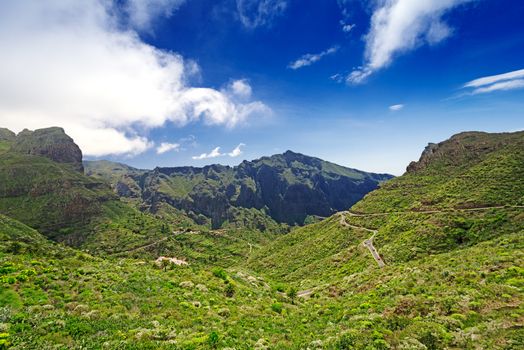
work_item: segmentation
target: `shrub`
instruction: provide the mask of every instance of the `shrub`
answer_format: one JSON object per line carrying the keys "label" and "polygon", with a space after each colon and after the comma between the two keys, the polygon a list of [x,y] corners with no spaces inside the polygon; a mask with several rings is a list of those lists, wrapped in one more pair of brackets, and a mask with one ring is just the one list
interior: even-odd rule
{"label": "shrub", "polygon": [[271,305],[271,309],[275,312],[281,314],[283,309],[282,304],[278,303],[274,303]]}
{"label": "shrub", "polygon": [[284,291],[285,293],[285,285],[281,284],[278,284],[274,287],[275,291],[283,293]]}
{"label": "shrub", "polygon": [[235,293],[235,289],[233,285],[230,283],[228,283],[225,288],[224,292],[227,297],[233,297]]}
{"label": "shrub", "polygon": [[217,332],[213,331],[208,335],[208,339],[207,341],[209,345],[213,348],[217,348],[216,347],[218,344],[219,340],[219,336]]}
{"label": "shrub", "polygon": [[335,349],[340,350],[346,350],[355,349],[355,348],[357,344],[357,339],[356,335],[351,333],[347,333],[342,336],[341,337],[337,342],[335,345]]}
{"label": "shrub", "polygon": [[9,335],[8,333],[0,333],[0,350],[7,349],[10,347],[10,342],[8,341]]}
{"label": "shrub", "polygon": [[288,290],[287,295],[291,300],[294,305],[295,298],[297,297],[297,289],[294,287],[292,287]]}
{"label": "shrub", "polygon": [[212,270],[212,272],[214,276],[223,280],[226,281],[228,277],[226,272],[224,269],[217,267]]}

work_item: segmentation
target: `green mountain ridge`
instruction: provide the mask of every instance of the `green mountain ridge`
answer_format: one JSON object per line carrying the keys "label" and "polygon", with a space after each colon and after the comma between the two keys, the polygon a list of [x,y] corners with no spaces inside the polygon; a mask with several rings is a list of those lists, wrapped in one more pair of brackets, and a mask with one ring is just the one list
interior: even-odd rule
{"label": "green mountain ridge", "polygon": [[284,153],[251,161],[245,161],[235,167],[212,165],[201,168],[189,167],[159,168],[149,171],[134,169],[120,164],[103,161],[85,162],[86,174],[111,181],[112,186],[119,195],[132,198],[140,198],[144,206],[154,213],[160,203],[166,203],[183,211],[197,222],[202,223],[210,222],[212,228],[219,228],[225,221],[236,221],[234,208],[254,208],[262,211],[278,222],[290,224],[303,224],[308,216],[317,216],[326,217],[355,203],[367,193],[377,188],[383,182],[393,177],[391,175],[369,173],[344,167],[309,156],[289,151]]}

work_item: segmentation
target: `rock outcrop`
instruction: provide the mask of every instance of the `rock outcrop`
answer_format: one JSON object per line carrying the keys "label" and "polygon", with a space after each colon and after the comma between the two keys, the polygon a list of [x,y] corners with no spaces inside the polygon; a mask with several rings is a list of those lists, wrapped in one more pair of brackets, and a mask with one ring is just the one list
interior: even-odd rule
{"label": "rock outcrop", "polygon": [[16,134],[10,130],[6,128],[0,128],[0,141],[15,141],[16,137]]}
{"label": "rock outcrop", "polygon": [[49,128],[32,131],[25,129],[17,135],[11,148],[12,152],[42,156],[59,163],[66,163],[70,165],[79,172],[83,172],[82,153],[79,147],[75,144],[73,139],[67,135],[63,129],[58,127],[53,127]]}

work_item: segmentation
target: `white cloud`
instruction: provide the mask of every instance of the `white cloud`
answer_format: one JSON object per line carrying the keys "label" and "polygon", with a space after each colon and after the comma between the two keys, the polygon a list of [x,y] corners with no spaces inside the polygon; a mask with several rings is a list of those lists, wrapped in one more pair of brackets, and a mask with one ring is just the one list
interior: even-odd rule
{"label": "white cloud", "polygon": [[124,4],[129,23],[135,28],[141,30],[151,30],[152,25],[152,21],[156,18],[161,16],[170,17],[176,9],[186,1],[184,0],[127,0]]}
{"label": "white cloud", "polygon": [[241,148],[245,146],[245,143],[241,143],[230,152],[226,153],[221,153],[220,151],[221,147],[217,147],[212,150],[211,152],[207,153],[203,153],[197,156],[193,156],[192,159],[195,160],[200,160],[214,158],[225,156],[234,157],[232,158],[237,157],[241,155],[243,153]]}
{"label": "white cloud", "polygon": [[504,91],[517,89],[524,88],[524,79],[516,79],[514,80],[506,81],[493,84],[484,87],[480,87],[473,90],[472,94],[479,94],[492,92],[497,91]]}
{"label": "white cloud", "polygon": [[172,143],[162,142],[156,149],[156,153],[159,154],[163,154],[167,152],[175,150],[178,151],[180,148],[180,144],[176,143]]}
{"label": "white cloud", "polygon": [[228,87],[228,90],[234,95],[241,98],[247,98],[251,97],[252,93],[252,89],[247,80],[243,79],[239,80],[236,80],[230,83]]}
{"label": "white cloud", "polygon": [[402,104],[395,104],[397,105],[393,105],[388,108],[392,111],[399,111],[403,109],[404,107],[404,105]]}
{"label": "white cloud", "polygon": [[346,23],[342,21],[341,22],[342,31],[346,33],[350,33],[356,26],[356,24],[352,24]]}
{"label": "white cloud", "polygon": [[258,27],[271,25],[275,18],[283,14],[287,7],[287,0],[236,0],[237,9],[240,21],[246,28],[253,29]]}
{"label": "white cloud", "polygon": [[[260,101],[239,101],[231,92],[202,87],[196,88],[187,85],[188,76],[199,70],[195,64],[174,53],[160,50],[143,42],[131,27],[122,27],[121,16],[127,15],[118,12],[113,2],[101,0],[83,1],[69,0],[0,1],[0,50],[2,57],[0,64],[0,124],[15,131],[60,125],[74,138],[86,155],[97,156],[112,154],[138,154],[153,146],[146,136],[148,129],[161,127],[170,122],[180,126],[199,121],[209,125],[221,125],[232,127],[252,117],[268,114],[272,111]],[[173,11],[183,1],[146,1],[157,5],[168,4]],[[149,19],[159,12],[144,5]]]}
{"label": "white cloud", "polygon": [[225,155],[220,152],[220,147],[215,147],[211,152],[207,153],[203,153],[198,156],[193,156],[192,159],[197,160],[201,160],[206,159],[219,157]]}
{"label": "white cloud", "polygon": [[231,157],[237,157],[241,155],[243,151],[240,149],[246,145],[244,143],[240,143],[237,147],[227,154]]}
{"label": "white cloud", "polygon": [[372,16],[370,32],[365,37],[366,44],[365,61],[363,66],[356,69],[348,75],[347,82],[355,84],[362,83],[375,72],[388,66],[396,56],[414,49],[424,44],[437,44],[451,35],[452,31],[442,18],[444,14],[459,5],[473,0],[380,0]]}
{"label": "white cloud", "polygon": [[338,46],[334,46],[320,53],[316,54],[306,54],[301,57],[295,61],[289,64],[288,67],[294,70],[309,66],[321,60],[324,56],[333,54],[337,52],[339,48]]}
{"label": "white cloud", "polygon": [[517,89],[524,88],[524,69],[520,69],[522,70],[518,70],[496,75],[483,77],[473,80],[464,84],[463,88],[465,89],[472,88],[471,92],[464,93],[467,95],[472,95],[488,93],[496,91],[504,91]]}
{"label": "white cloud", "polygon": [[474,87],[474,88],[492,84],[504,81],[517,79],[524,78],[524,69],[520,69],[522,70],[518,70],[502,74],[484,77],[473,80],[469,82],[464,85],[465,88],[470,87]]}

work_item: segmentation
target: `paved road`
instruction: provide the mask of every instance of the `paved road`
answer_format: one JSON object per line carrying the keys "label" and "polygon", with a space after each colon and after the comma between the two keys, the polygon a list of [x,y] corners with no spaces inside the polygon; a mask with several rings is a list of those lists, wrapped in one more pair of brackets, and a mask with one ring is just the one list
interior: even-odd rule
{"label": "paved road", "polygon": [[372,236],[364,241],[363,244],[370,252],[380,267],[384,267],[385,263],[374,246],[373,244],[373,240],[378,231],[376,230],[354,225],[347,223],[346,219],[346,215],[357,217],[362,217],[385,216],[392,214],[420,213],[423,214],[446,213],[453,212],[464,212],[483,211],[495,209],[523,209],[524,205],[503,205],[499,206],[490,206],[470,208],[458,209],[424,210],[426,211],[401,211],[391,212],[369,213],[356,213],[349,211],[338,212],[340,219],[339,223],[343,226],[366,231],[372,233]]}
{"label": "paved road", "polygon": [[457,212],[463,212],[484,211],[494,209],[524,209],[524,205],[515,205],[509,206],[503,205],[501,206],[491,206],[470,208],[458,209],[451,209],[429,210],[417,211],[413,210],[399,211],[386,212],[372,213],[357,213],[349,211],[342,212],[351,216],[358,217],[381,216],[386,216],[392,214],[428,214],[442,213]]}
{"label": "paved road", "polygon": [[372,233],[371,237],[363,241],[363,245],[368,249],[377,263],[381,268],[385,266],[385,262],[380,256],[377,250],[373,244],[373,240],[378,231],[376,230],[363,227],[354,225],[347,223],[345,214],[349,214],[349,212],[339,212],[340,218],[339,223],[343,226],[348,227],[359,230],[363,230]]}

